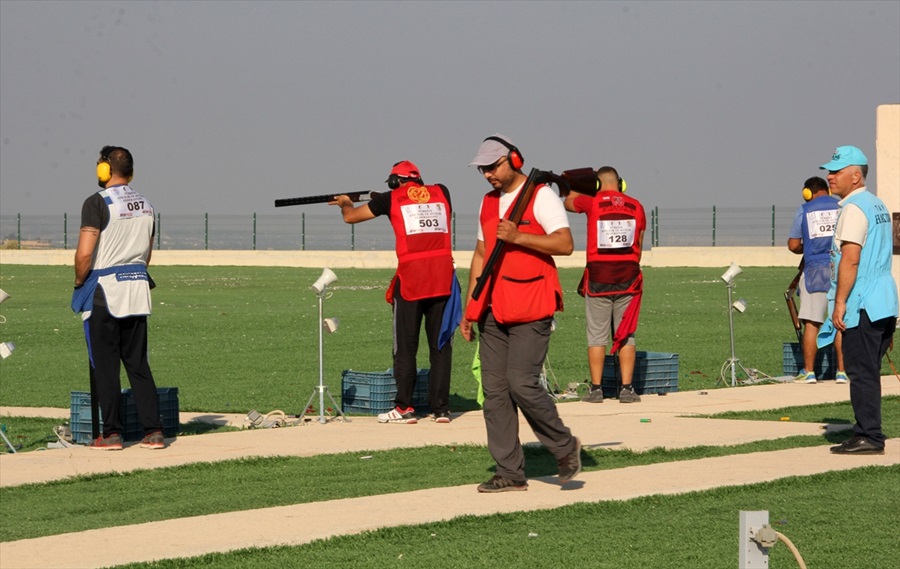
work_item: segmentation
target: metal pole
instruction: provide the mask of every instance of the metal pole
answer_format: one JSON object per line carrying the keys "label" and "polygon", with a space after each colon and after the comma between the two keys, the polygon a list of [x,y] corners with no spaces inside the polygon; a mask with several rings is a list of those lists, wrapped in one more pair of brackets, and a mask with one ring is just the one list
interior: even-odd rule
{"label": "metal pole", "polygon": [[659,215],[658,206],[655,207],[656,215],[656,241],[654,245],[658,247],[659,245],[659,221],[660,217]]}
{"label": "metal pole", "polygon": [[712,208],[712,246],[714,247],[716,244],[716,208],[715,204]]}
{"label": "metal pole", "polygon": [[204,240],[205,244],[204,246],[204,250],[208,250],[209,240],[209,221],[208,212],[204,214],[205,221],[204,236]]}
{"label": "metal pole", "polygon": [[305,212],[301,212],[301,250],[305,252]]}
{"label": "metal pole", "polygon": [[64,213],[64,249],[67,249],[67,213]]}
{"label": "metal pole", "polygon": [[351,231],[351,251],[355,251],[355,225],[350,225]]}
{"label": "metal pole", "polygon": [[21,214],[17,212],[17,249],[21,249]]}
{"label": "metal pole", "polygon": [[157,239],[157,249],[161,249],[161,213],[157,213],[156,231]]}
{"label": "metal pole", "polygon": [[456,223],[457,219],[456,212],[452,212],[452,229],[453,233],[452,238],[452,250],[456,251]]}
{"label": "metal pole", "polygon": [[318,315],[319,357],[319,422],[325,425],[324,408],[324,378],[323,355],[323,304],[325,293],[327,286],[323,286],[322,292],[318,296]]}
{"label": "metal pole", "polygon": [[731,385],[732,387],[736,386],[736,365],[737,361],[735,354],[735,345],[732,302],[732,290],[734,285],[733,281],[727,284],[727,293],[729,321],[731,357],[730,361],[731,373]]}
{"label": "metal pole", "polygon": [[252,250],[256,251],[257,222],[257,216],[255,211],[253,214],[253,217]]}
{"label": "metal pole", "polygon": [[775,206],[773,203],[772,207],[771,224],[771,246],[775,247]]}

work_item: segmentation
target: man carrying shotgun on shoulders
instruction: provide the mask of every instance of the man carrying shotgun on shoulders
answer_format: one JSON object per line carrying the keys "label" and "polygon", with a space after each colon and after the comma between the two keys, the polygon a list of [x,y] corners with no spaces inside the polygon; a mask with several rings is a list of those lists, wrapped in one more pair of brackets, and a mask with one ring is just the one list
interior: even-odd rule
{"label": "man carrying shotgun on shoulders", "polygon": [[559,460],[559,482],[568,482],[581,471],[580,442],[562,422],[554,403],[540,383],[540,375],[548,349],[553,315],[562,308],[562,292],[552,255],[571,255],[574,247],[566,212],[557,194],[534,179],[536,169],[528,177],[522,172],[523,160],[521,153],[509,139],[498,134],[484,139],[472,163],[493,187],[481,202],[476,248],[472,259],[466,307],[460,330],[466,340],[473,341],[477,337],[472,324],[477,323],[481,337],[480,350],[484,411],[489,451],[496,463],[495,475],[476,489],[484,493],[527,490],[524,453],[518,436],[518,410],[522,411],[538,439]]}

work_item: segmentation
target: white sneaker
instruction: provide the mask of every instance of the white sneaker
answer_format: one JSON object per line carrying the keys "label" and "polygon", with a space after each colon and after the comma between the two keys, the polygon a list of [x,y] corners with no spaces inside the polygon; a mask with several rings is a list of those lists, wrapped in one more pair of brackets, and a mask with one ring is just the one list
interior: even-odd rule
{"label": "white sneaker", "polygon": [[378,414],[378,423],[389,423],[412,424],[416,424],[418,421],[415,415],[414,409],[411,406],[401,413],[396,407],[387,413]]}

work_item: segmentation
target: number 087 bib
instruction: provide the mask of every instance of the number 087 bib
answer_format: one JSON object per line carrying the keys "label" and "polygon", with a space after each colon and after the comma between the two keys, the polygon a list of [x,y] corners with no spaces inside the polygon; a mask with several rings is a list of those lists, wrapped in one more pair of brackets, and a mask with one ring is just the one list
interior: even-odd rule
{"label": "number 087 bib", "polygon": [[629,247],[633,246],[636,232],[636,219],[620,219],[618,220],[598,220],[597,225],[597,245],[598,249],[607,249]]}

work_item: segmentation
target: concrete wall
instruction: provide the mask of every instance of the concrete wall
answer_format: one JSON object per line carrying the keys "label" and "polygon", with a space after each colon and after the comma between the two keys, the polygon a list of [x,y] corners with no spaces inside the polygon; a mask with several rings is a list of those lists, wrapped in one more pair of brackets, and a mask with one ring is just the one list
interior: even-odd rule
{"label": "concrete wall", "polygon": [[[161,250],[153,252],[150,265],[244,266],[264,266],[329,268],[391,268],[396,266],[396,257],[393,251],[359,251],[353,252],[331,251],[220,251]],[[727,268],[732,261],[743,267],[760,266],[797,266],[800,257],[791,253],[784,247],[659,247],[644,253],[641,265],[652,267],[675,267],[679,266],[718,267]],[[0,264],[55,265],[73,265],[74,250],[0,250]],[[583,252],[577,252],[571,256],[557,258],[557,264],[561,267],[583,267],[585,260]],[[468,268],[471,261],[472,251],[456,251],[454,257],[459,268]]]}
{"label": "concrete wall", "polygon": [[[894,218],[894,232],[895,244],[900,232],[897,217],[900,213],[900,104],[877,106],[876,145],[876,168],[875,193],[883,200]],[[892,273],[896,284],[900,285],[900,255],[894,254],[892,262]]]}

